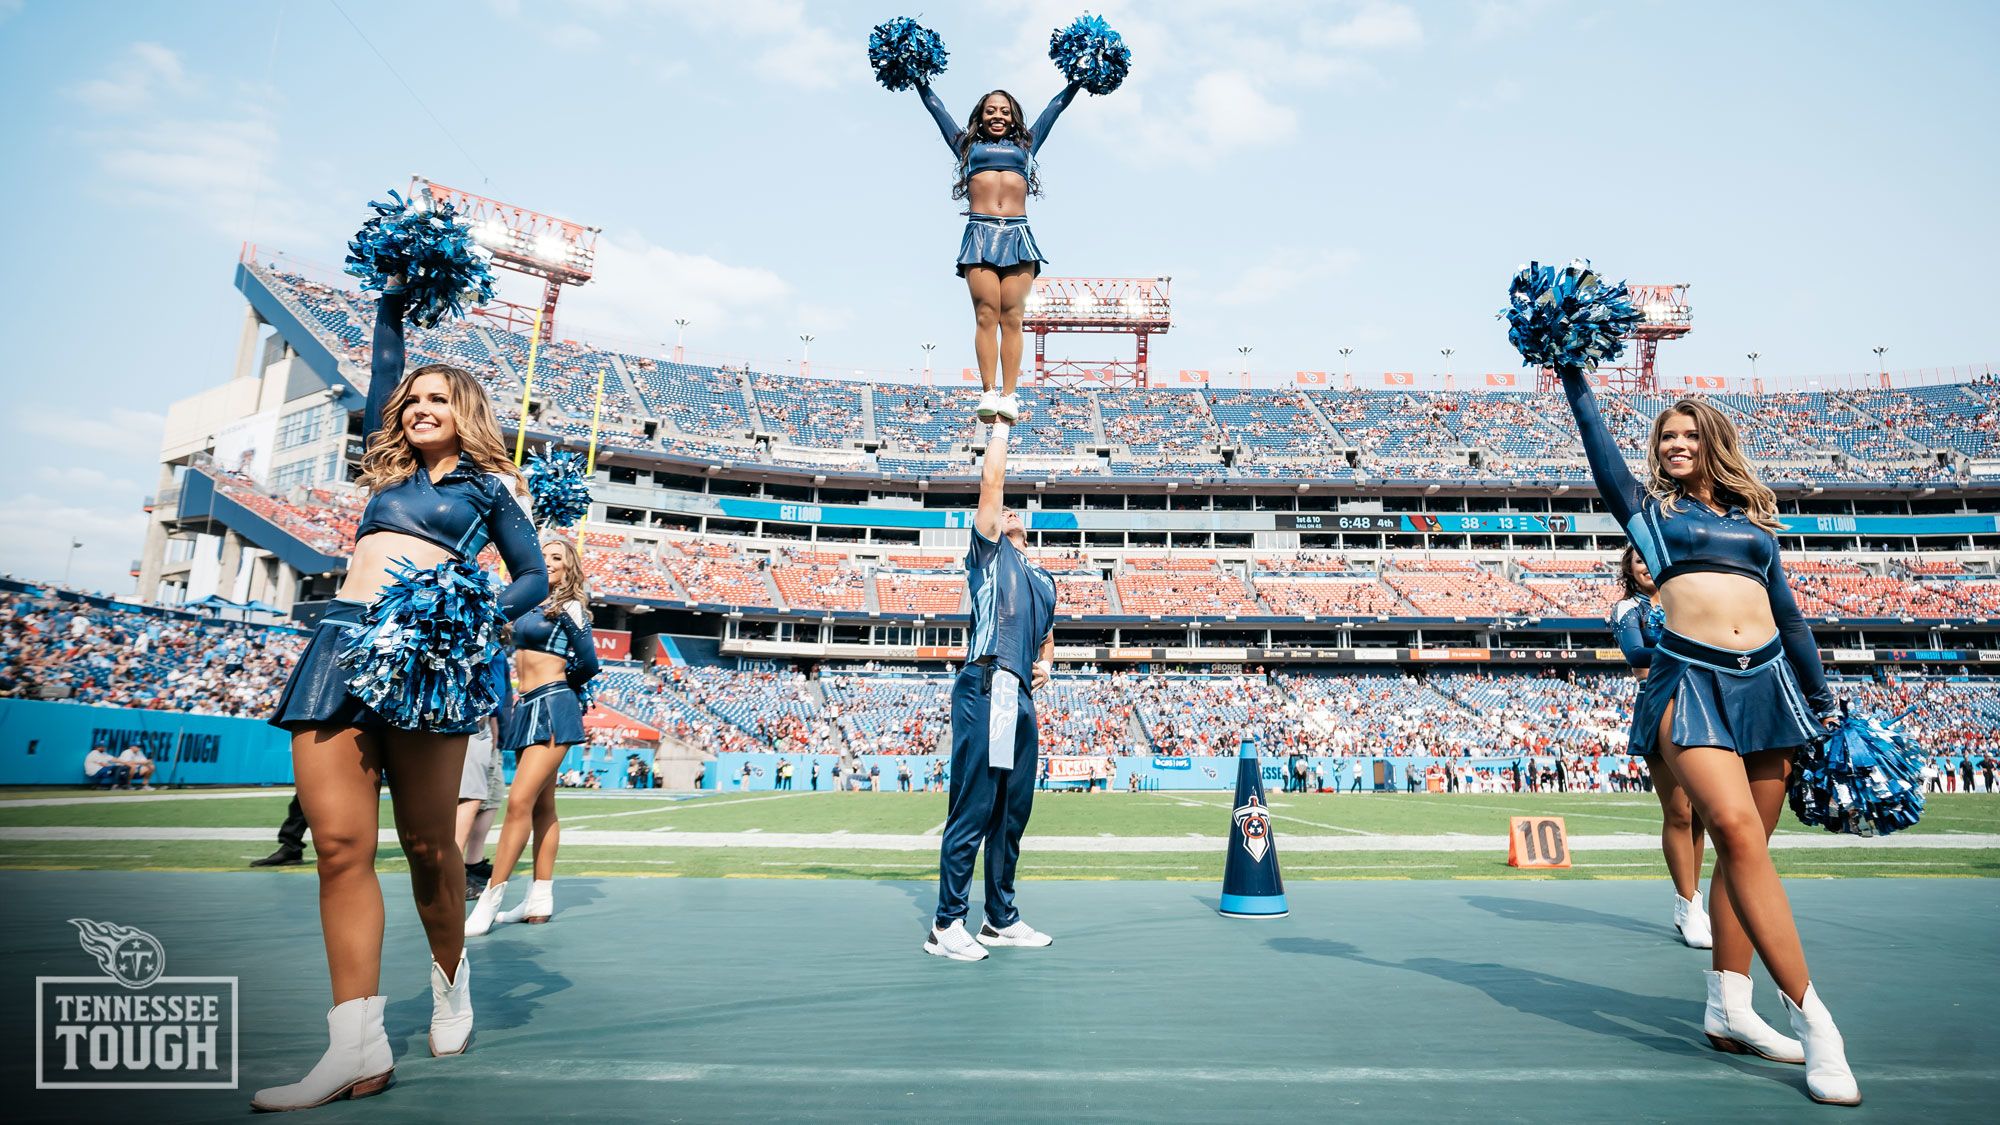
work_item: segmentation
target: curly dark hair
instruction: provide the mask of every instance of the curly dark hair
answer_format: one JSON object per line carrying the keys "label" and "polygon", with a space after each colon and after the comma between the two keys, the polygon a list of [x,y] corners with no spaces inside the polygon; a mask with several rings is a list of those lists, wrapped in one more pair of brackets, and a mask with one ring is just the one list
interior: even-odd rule
{"label": "curly dark hair", "polygon": [[[990,98],[997,96],[1005,98],[1011,113],[1011,127],[1004,139],[1013,142],[1025,152],[1031,152],[1033,142],[1020,103],[1005,89],[996,89],[983,96],[976,102],[958,139],[958,158],[956,179],[952,194],[953,200],[966,200],[969,194],[968,162],[972,146],[984,138],[980,134],[979,126],[985,105]],[[1031,156],[1028,162],[1026,176],[1029,195],[1038,197],[1041,193],[1038,170]]]}

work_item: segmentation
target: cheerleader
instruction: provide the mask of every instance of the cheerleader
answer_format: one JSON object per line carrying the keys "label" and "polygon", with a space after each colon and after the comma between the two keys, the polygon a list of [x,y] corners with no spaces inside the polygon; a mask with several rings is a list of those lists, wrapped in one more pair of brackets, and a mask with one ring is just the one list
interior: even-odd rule
{"label": "cheerleader", "polygon": [[[498,746],[518,756],[490,881],[464,925],[465,936],[481,936],[497,924],[514,922],[545,923],[553,916],[553,871],[560,835],[555,803],[556,775],[569,747],[585,741],[582,692],[600,668],[589,623],[587,593],[579,552],[570,540],[551,534],[542,548],[553,590],[541,612],[523,617],[514,624],[515,672],[520,692]],[[524,900],[511,910],[500,911],[508,878],[525,848],[531,827],[534,835],[533,883]]]}
{"label": "cheerleader", "polygon": [[[1805,1064],[1809,1097],[1826,1104],[1857,1105],[1861,1098],[1839,1032],[1812,982],[1791,909],[1767,845],[1784,804],[1792,758],[1840,719],[1817,649],[1788,585],[1775,533],[1781,530],[1773,492],[1756,478],[1729,419],[1707,402],[1684,398],[1660,413],[1651,425],[1644,482],[1634,477],[1604,421],[1582,366],[1557,364],[1598,492],[1647,563],[1665,610],[1665,623],[1634,715],[1635,750],[1659,756],[1687,793],[1717,849],[1718,860],[1709,891],[1714,950],[1703,1029],[1716,1049]],[[1754,950],[1778,986],[1796,1039],[1784,1037],[1755,1014],[1748,973]]]}
{"label": "cheerleader", "polygon": [[[940,856],[939,899],[934,922],[922,947],[926,953],[959,961],[980,961],[988,956],[985,946],[1044,947],[1053,939],[1022,922],[1014,903],[1014,875],[1022,836],[1033,806],[1039,742],[1032,693],[1048,683],[1052,668],[1056,588],[1053,578],[1025,555],[1026,533],[1020,514],[1004,506],[1006,457],[1011,426],[1000,421],[992,426],[982,465],[982,478],[972,537],[965,560],[971,610],[966,661],[955,676],[951,696],[951,779]],[[965,931],[972,872],[983,842],[986,850],[984,922],[976,939]]]}
{"label": "cheerleader", "polygon": [[[1661,838],[1664,857],[1675,890],[1674,927],[1686,945],[1702,950],[1712,947],[1711,925],[1702,904],[1699,882],[1703,859],[1704,835],[1699,818],[1693,815],[1690,801],[1671,770],[1662,764],[1655,744],[1652,752],[1643,755],[1663,816]],[[1655,650],[1664,627],[1665,611],[1656,599],[1657,589],[1637,548],[1628,546],[1621,557],[1620,580],[1625,596],[1611,611],[1615,638],[1629,665],[1643,682],[1649,672]],[[1638,755],[1646,740],[1635,722],[1628,739],[1628,755]]]}
{"label": "cheerleader", "polygon": [[[272,722],[290,731],[298,797],[312,833],[319,877],[319,905],[335,1007],[327,1015],[330,1045],[316,1066],[297,1084],[258,1091],[251,1104],[259,1110],[292,1110],[381,1092],[394,1078],[380,982],[385,907],[374,865],[379,821],[378,791],[386,774],[395,823],[432,957],[429,1050],[440,1057],[466,1051],[474,1023],[461,915],[465,874],[453,827],[467,736],[496,704],[479,675],[497,620],[530,612],[548,593],[546,569],[523,499],[525,484],[507,454],[490,400],[477,379],[460,368],[434,363],[403,376],[404,293],[391,286],[378,306],[360,485],[372,495],[363,512],[344,581],[285,688]],[[400,639],[439,634],[454,647],[442,680],[390,670],[399,656],[406,670],[420,665]],[[490,541],[513,576],[491,606],[492,593],[473,560]],[[411,605],[426,580],[436,600],[420,611]]]}

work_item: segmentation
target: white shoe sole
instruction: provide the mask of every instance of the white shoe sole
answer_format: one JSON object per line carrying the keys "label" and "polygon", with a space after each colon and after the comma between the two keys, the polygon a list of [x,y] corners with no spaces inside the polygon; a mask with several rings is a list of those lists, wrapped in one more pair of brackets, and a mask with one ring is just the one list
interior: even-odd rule
{"label": "white shoe sole", "polygon": [[974,939],[981,944],[990,947],[1042,948],[1052,945],[1053,939],[1045,935],[1039,935],[1039,939],[1015,939],[981,933]]}
{"label": "white shoe sole", "polygon": [[924,952],[930,955],[963,962],[975,962],[984,960],[988,956],[983,949],[977,951],[977,955],[963,954],[948,950],[941,945],[927,940],[922,947]]}
{"label": "white shoe sole", "polygon": [[356,1079],[315,1102],[292,1105],[266,1104],[254,1098],[250,1105],[255,1112],[289,1112],[321,1107],[336,1101],[362,1098],[382,1093],[394,1084],[394,1068],[382,1074]]}

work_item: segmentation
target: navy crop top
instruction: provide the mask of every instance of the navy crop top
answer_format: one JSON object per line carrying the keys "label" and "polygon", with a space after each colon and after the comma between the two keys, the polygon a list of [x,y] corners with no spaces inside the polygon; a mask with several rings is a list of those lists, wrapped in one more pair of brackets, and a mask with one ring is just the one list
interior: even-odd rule
{"label": "navy crop top", "polygon": [[[987,171],[1007,171],[1027,177],[1031,157],[1038,152],[1060,114],[1074,99],[1081,87],[1073,82],[1051,101],[1030,130],[1030,145],[1025,151],[1013,140],[975,140],[966,155],[966,178]],[[942,101],[926,83],[917,87],[924,102],[940,129],[945,141],[956,158],[964,129],[952,116]]]}
{"label": "navy crop top", "polygon": [[[406,481],[373,494],[365,507],[356,534],[357,541],[378,530],[409,534],[443,548],[461,560],[474,560],[489,542],[496,546],[513,580],[498,597],[504,616],[516,619],[542,602],[550,592],[539,537],[524,505],[506,478],[480,471],[465,458],[435,483],[422,467]],[[385,294],[378,306],[367,405],[364,414],[364,444],[383,423],[388,400],[402,377],[403,353],[404,297],[399,293]]]}
{"label": "navy crop top", "polygon": [[552,619],[544,612],[530,613],[513,623],[513,641],[516,652],[539,652],[565,658],[565,678],[572,690],[580,690],[601,670],[589,625],[580,620],[584,612],[577,603],[572,602]]}
{"label": "navy crop top", "polygon": [[1633,669],[1648,669],[1651,665],[1654,652],[1664,628],[1664,609],[1649,598],[1632,597],[1621,600],[1612,611],[1613,632],[1618,646]]}
{"label": "navy crop top", "polygon": [[1814,709],[1824,714],[1833,704],[1816,643],[1799,610],[1785,574],[1774,534],[1750,521],[1740,506],[1720,515],[1698,500],[1682,499],[1670,506],[1649,493],[1630,470],[1602,417],[1593,391],[1581,370],[1563,368],[1560,373],[1594,481],[1602,499],[1640,553],[1660,588],[1679,575],[1698,572],[1732,573],[1752,578],[1766,587],[1771,612],[1779,630],[1788,662]]}

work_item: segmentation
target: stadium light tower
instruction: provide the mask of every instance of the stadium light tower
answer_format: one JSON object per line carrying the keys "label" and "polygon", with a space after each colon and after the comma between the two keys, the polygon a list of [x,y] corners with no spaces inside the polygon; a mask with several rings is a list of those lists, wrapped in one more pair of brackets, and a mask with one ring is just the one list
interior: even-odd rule
{"label": "stadium light tower", "polygon": [[[1661,341],[1683,337],[1691,331],[1691,309],[1687,297],[1688,283],[1657,285],[1628,284],[1631,302],[1641,312],[1642,320],[1625,338],[1631,362],[1624,366],[1599,368],[1604,387],[1611,390],[1651,394],[1657,390],[1656,366],[1658,346]],[[1544,369],[1538,377],[1538,390],[1559,390],[1561,383],[1552,370]]]}
{"label": "stadium light tower", "polygon": [[[543,338],[553,338],[555,312],[562,286],[587,284],[593,274],[597,238],[601,230],[494,200],[465,190],[448,187],[420,177],[413,177],[412,191],[428,194],[436,203],[450,203],[471,226],[475,240],[493,254],[493,264],[543,281],[543,297],[540,309]],[[533,321],[533,309],[497,299],[473,312],[498,322],[510,330],[525,331]]]}
{"label": "stadium light tower", "polygon": [[[1035,337],[1034,362],[1036,383],[1080,384],[1094,381],[1112,386],[1146,387],[1148,383],[1148,343],[1150,335],[1167,333],[1171,324],[1169,278],[1066,278],[1038,277],[1026,303],[1023,328]],[[1056,333],[1099,334],[1131,334],[1135,339],[1135,358],[1131,361],[1047,360],[1047,336]]]}

